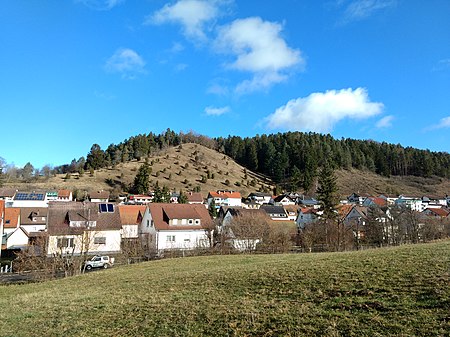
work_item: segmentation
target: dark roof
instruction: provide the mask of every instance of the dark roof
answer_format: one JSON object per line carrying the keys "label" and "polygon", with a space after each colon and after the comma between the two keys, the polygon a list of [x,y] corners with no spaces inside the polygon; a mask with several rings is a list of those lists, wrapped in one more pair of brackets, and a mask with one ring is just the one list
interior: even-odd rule
{"label": "dark roof", "polygon": [[11,197],[11,198],[15,195],[16,191],[15,189],[7,188],[0,188],[0,198],[3,197]]}
{"label": "dark roof", "polygon": [[272,197],[272,194],[268,193],[258,192],[253,192],[249,194],[248,198],[253,197],[251,196],[260,197]]}
{"label": "dark roof", "polygon": [[49,235],[78,234],[87,228],[80,228],[70,227],[69,225],[70,221],[86,221],[90,218],[90,221],[96,221],[96,226],[89,229],[92,230],[121,230],[121,222],[118,207],[113,206],[113,212],[99,212],[99,203],[83,202],[50,202],[48,209],[48,228],[47,228]]}
{"label": "dark roof", "polygon": [[98,191],[90,192],[89,194],[89,198],[92,199],[108,199],[110,195],[110,193],[109,191],[105,191],[101,190],[103,191]]}
{"label": "dark roof", "polygon": [[285,209],[282,207],[284,206],[263,205],[259,208],[263,210],[268,214],[281,214],[286,215]]}
{"label": "dark roof", "polygon": [[189,192],[186,194],[189,202],[198,202],[202,203],[203,201],[203,197],[201,193],[195,192]]}
{"label": "dark roof", "polygon": [[[212,224],[212,220],[206,207],[201,204],[178,204],[156,203],[152,203],[147,206],[154,222],[155,229],[160,230],[181,230],[204,229],[208,228]],[[169,219],[200,219],[200,225],[169,225]]]}
{"label": "dark roof", "polygon": [[[46,221],[48,213],[48,208],[46,207],[21,207],[20,210],[20,221],[21,225],[40,224],[46,224]],[[39,218],[35,220],[37,221],[33,221],[33,218]],[[42,221],[41,219],[42,217],[46,218]]]}
{"label": "dark roof", "polygon": [[239,216],[252,215],[256,215],[260,214],[264,216],[267,216],[267,213],[263,210],[259,209],[255,209],[235,208],[229,208],[227,211],[227,213],[229,213],[233,216]]}
{"label": "dark roof", "polygon": [[285,198],[286,198],[292,201],[292,202],[296,202],[291,198],[292,197],[286,194],[284,194],[277,196],[274,200],[274,202],[279,202]]}

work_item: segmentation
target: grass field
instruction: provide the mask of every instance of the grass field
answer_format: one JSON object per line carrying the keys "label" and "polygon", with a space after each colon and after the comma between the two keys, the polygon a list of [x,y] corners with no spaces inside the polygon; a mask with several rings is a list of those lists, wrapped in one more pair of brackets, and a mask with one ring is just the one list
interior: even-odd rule
{"label": "grass field", "polygon": [[112,269],[44,283],[0,287],[0,335],[5,336],[55,336],[59,335],[78,336],[448,336],[450,332],[450,241],[437,243],[344,253],[297,254],[287,255],[246,255],[199,257],[162,260]]}

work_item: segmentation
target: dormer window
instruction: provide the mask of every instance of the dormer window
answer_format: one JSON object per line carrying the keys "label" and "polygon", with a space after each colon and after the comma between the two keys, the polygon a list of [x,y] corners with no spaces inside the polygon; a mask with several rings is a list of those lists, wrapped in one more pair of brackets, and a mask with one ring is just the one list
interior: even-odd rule
{"label": "dormer window", "polygon": [[114,213],[114,205],[112,204],[108,204],[103,203],[99,204],[99,212],[102,213]]}

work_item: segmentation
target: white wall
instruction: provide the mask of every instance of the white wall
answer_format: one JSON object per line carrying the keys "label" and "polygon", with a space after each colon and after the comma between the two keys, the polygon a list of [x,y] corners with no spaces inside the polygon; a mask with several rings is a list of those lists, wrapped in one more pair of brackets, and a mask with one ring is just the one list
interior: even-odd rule
{"label": "white wall", "polygon": [[[121,249],[121,230],[107,230],[103,231],[86,231],[84,243],[82,235],[67,235],[49,236],[48,251],[46,252],[50,255],[56,254],[61,252],[61,248],[57,247],[58,238],[73,238],[75,247],[73,248],[63,248],[62,252],[66,254],[71,254],[73,250],[75,255],[80,254],[82,251],[83,246],[88,244],[88,254],[116,253],[120,253]],[[96,244],[94,239],[102,237],[106,238],[105,244]]]}

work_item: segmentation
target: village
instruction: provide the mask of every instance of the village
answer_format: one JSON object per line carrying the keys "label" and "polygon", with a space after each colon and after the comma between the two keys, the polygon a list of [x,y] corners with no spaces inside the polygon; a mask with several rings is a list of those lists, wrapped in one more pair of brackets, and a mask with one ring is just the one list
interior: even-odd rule
{"label": "village", "polygon": [[[335,220],[338,238],[320,236],[323,221],[321,203],[314,198],[297,193],[286,193],[276,196],[269,193],[255,192],[243,197],[240,192],[228,190],[211,191],[206,195],[196,192],[187,192],[187,203],[179,203],[180,193],[171,193],[169,203],[153,203],[153,192],[146,195],[129,195],[113,202],[108,191],[92,191],[85,201],[75,201],[70,190],[25,192],[4,188],[0,190],[0,228],[2,235],[2,257],[12,258],[19,252],[31,252],[30,256],[40,255],[49,257],[91,255],[114,255],[125,254],[130,257],[162,257],[169,252],[185,255],[198,250],[204,251],[227,247],[227,252],[252,252],[267,244],[267,234],[259,224],[263,223],[278,233],[278,240],[270,247],[270,252],[344,250],[429,241],[449,236],[450,197],[371,195],[353,193],[337,205]],[[282,241],[279,235],[285,235]],[[331,235],[329,228],[326,235]]]}

